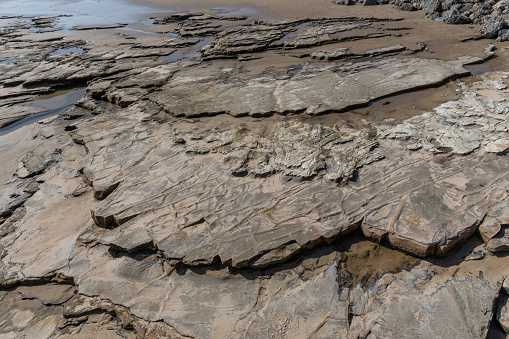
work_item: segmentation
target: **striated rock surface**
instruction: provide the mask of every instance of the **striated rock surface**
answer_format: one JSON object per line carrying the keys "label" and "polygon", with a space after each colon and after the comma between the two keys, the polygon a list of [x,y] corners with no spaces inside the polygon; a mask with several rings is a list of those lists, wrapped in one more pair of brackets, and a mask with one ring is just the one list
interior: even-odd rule
{"label": "striated rock surface", "polygon": [[381,33],[369,33],[362,36],[354,36],[342,33],[371,26],[371,22],[395,21],[392,19],[345,17],[343,18],[326,18],[314,20],[306,19],[281,21],[264,21],[229,29],[217,35],[215,40],[202,48],[201,53],[205,60],[234,57],[239,54],[263,51],[269,49],[290,49],[307,47],[332,43],[352,39],[381,37],[388,35]]}
{"label": "striated rock surface", "polygon": [[[419,133],[400,134],[411,121],[432,122],[427,112],[395,127],[381,126],[368,125],[363,131],[339,126],[330,127],[293,122],[271,125],[253,119],[237,129],[224,129],[220,120],[205,129],[177,120],[165,127],[143,122],[143,114],[136,118],[128,111],[124,114],[104,117],[82,124],[74,133],[74,138],[88,148],[84,172],[94,187],[96,197],[105,200],[92,214],[96,224],[104,229],[97,229],[86,237],[131,252],[143,248],[156,248],[169,259],[188,265],[199,265],[219,262],[238,267],[248,266],[259,267],[286,260],[300,251],[322,242],[338,239],[360,225],[366,236],[377,241],[387,241],[393,246],[420,256],[445,253],[472,235],[492,204],[505,200],[509,168],[504,155],[478,152],[466,158],[448,155],[437,158],[432,153],[406,150],[419,141],[436,139],[433,130],[412,125]],[[433,147],[424,146],[433,152],[470,153],[488,140],[505,134],[505,110],[486,114],[481,104],[497,103],[506,92],[493,86],[491,80],[472,85],[486,95],[471,102],[471,92],[465,91],[465,99],[443,105],[447,107],[463,106],[463,111],[455,110],[456,118],[480,123],[478,134],[473,127],[465,131],[454,119],[449,127],[453,136],[472,139],[476,146],[463,152],[468,143],[456,140],[457,149],[437,137]],[[359,170],[359,177],[345,185],[337,185],[334,181],[351,179]],[[175,144],[172,140],[176,130],[186,143]],[[315,177],[312,181],[295,180],[291,177]],[[409,139],[395,144],[390,138]],[[471,120],[475,113],[483,118]]]}
{"label": "striated rock surface", "polygon": [[[407,37],[392,41],[397,21],[357,17],[264,21],[212,11],[201,13],[176,13],[155,21],[145,36],[123,24],[88,26],[64,34],[53,28],[59,17],[9,18],[9,29],[0,35],[0,49],[18,61],[0,62],[0,103],[5,121],[48,109],[37,107],[36,95],[53,93],[59,101],[59,86],[86,86],[87,94],[62,116],[53,116],[0,134],[0,299],[0,337],[10,338],[261,338],[487,338],[508,330],[508,212],[509,196],[507,73],[487,73],[458,84],[454,99],[426,112],[398,120],[389,114],[371,122],[360,119],[363,110],[323,115],[367,104],[389,106],[397,96],[373,104],[374,99],[438,83],[471,72],[462,66],[489,58],[449,55],[448,61],[426,58],[425,48],[435,49],[434,42],[414,44]],[[359,45],[319,47],[341,41],[359,41]],[[364,39],[388,38],[367,49]],[[297,63],[295,57],[316,59]],[[268,60],[281,62],[267,69]]]}
{"label": "striated rock surface", "polygon": [[[294,75],[283,73],[280,77],[262,74],[252,78],[242,79],[231,76],[225,82],[220,74],[207,77],[176,76],[158,91],[148,95],[149,99],[155,102],[172,115],[189,117],[225,113],[235,116],[249,115],[254,116],[261,116],[273,113],[303,112],[309,114],[321,114],[333,111],[341,111],[354,106],[364,105],[375,99],[394,93],[441,83],[451,76],[469,74],[462,66],[469,63],[478,62],[479,58],[466,57],[453,61],[444,61],[424,59],[391,59],[372,62],[362,62],[351,64],[331,64],[324,66],[307,64]],[[241,95],[244,100],[237,100]]]}

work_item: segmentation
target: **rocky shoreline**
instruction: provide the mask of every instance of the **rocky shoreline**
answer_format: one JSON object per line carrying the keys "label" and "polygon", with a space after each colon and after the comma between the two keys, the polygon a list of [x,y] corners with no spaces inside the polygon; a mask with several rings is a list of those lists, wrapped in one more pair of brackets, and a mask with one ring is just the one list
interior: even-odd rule
{"label": "rocky shoreline", "polygon": [[[227,337],[330,338],[505,338],[509,330],[509,268],[507,264],[509,211],[509,77],[503,25],[492,22],[505,19],[502,1],[485,7],[426,1],[419,5],[408,2],[381,6],[378,15],[363,6],[334,6],[349,12],[315,16],[260,18],[247,11],[213,8],[166,13],[135,23],[85,25],[67,30],[58,25],[63,16],[25,17],[0,17],[0,153],[4,166],[0,170],[0,302],[0,334],[6,338],[223,338]],[[406,7],[429,9],[426,16],[446,22],[428,21]],[[455,14],[469,19],[464,25],[446,25]]]}
{"label": "rocky shoreline", "polygon": [[[491,1],[487,2],[465,1],[419,0],[415,1],[409,0],[399,0],[395,1],[383,0],[365,0],[357,2],[365,6],[370,6],[388,4],[393,4],[403,11],[412,11],[423,10],[427,18],[448,23],[449,24],[460,25],[473,24],[480,25],[479,32],[483,38],[495,38],[499,41],[505,41],[509,40],[509,27],[508,23],[509,15],[509,2],[505,1]],[[352,6],[357,3],[355,0],[331,0],[335,4]]]}

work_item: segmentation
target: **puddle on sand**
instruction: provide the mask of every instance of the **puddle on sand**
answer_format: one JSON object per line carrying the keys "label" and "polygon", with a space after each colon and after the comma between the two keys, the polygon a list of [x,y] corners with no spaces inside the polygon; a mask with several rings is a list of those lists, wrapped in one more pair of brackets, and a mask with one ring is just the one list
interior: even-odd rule
{"label": "puddle on sand", "polygon": [[127,27],[119,27],[115,29],[129,32],[133,32],[145,34],[152,35],[159,35],[164,34],[159,32],[154,32],[138,29]]}
{"label": "puddle on sand", "polygon": [[42,95],[37,99],[27,103],[32,105],[37,106],[43,107],[49,109],[54,109],[62,107],[71,104],[73,104],[77,101],[82,98],[86,91],[86,88],[80,88],[75,88],[59,90],[48,94]]}
{"label": "puddle on sand", "polygon": [[283,36],[280,40],[282,41],[295,37],[299,35],[301,29],[305,27],[310,25],[310,23],[303,23],[294,27],[295,29],[295,30]]}
{"label": "puddle on sand", "polygon": [[485,73],[499,71],[507,72],[509,68],[509,63],[507,58],[507,54],[501,51],[499,55],[492,58],[482,63],[463,66],[467,69],[471,71],[473,75],[481,75]]}
{"label": "puddle on sand", "polygon": [[49,54],[49,56],[53,56],[69,54],[73,53],[76,54],[80,54],[84,53],[84,50],[82,48],[75,46],[74,47],[59,49]]}
{"label": "puddle on sand", "polygon": [[16,61],[18,59],[4,59],[6,60],[2,60],[1,59],[0,64],[4,64]]}
{"label": "puddle on sand", "polygon": [[171,37],[171,38],[178,39],[182,38],[178,33],[174,32],[166,32],[168,33],[163,33],[165,34]]}
{"label": "puddle on sand", "polygon": [[185,48],[178,49],[178,50],[168,55],[159,57],[158,60],[165,61],[170,63],[182,60],[193,60],[196,55],[200,53],[201,48],[213,41],[214,41],[214,37],[210,37],[202,39],[197,43],[193,46]]}
{"label": "puddle on sand", "polygon": [[48,95],[43,96],[39,99],[25,103],[25,105],[30,106],[41,107],[42,111],[31,115],[5,127],[0,129],[0,137],[14,131],[22,127],[36,122],[44,118],[47,118],[51,116],[64,113],[69,108],[73,106],[75,102],[82,98],[86,91],[87,90],[83,88],[67,91],[58,91]]}
{"label": "puddle on sand", "polygon": [[465,65],[464,68],[468,69],[474,75],[480,75],[489,72],[493,71],[492,70],[488,63],[489,62],[486,62],[479,64]]}

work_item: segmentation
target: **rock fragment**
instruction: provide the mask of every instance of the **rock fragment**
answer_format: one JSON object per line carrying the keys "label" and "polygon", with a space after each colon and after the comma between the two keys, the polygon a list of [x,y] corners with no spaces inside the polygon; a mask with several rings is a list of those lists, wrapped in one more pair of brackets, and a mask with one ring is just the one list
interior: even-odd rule
{"label": "rock fragment", "polygon": [[490,142],[485,146],[485,150],[486,152],[495,153],[500,153],[504,152],[509,149],[509,140],[505,139],[500,139],[492,142]]}
{"label": "rock fragment", "polygon": [[355,3],[355,1],[351,0],[332,0],[333,3],[341,5],[348,5],[346,6],[354,5]]}

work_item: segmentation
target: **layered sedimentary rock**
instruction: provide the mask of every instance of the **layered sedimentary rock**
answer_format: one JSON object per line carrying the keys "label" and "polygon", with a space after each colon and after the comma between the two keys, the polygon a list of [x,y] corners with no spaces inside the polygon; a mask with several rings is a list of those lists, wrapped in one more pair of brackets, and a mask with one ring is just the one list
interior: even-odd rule
{"label": "layered sedimentary rock", "polygon": [[226,30],[216,36],[216,40],[203,47],[200,52],[205,60],[220,58],[231,58],[243,53],[259,52],[269,49],[291,49],[308,47],[333,43],[346,40],[365,39],[387,36],[388,34],[372,32],[361,35],[352,35],[349,31],[370,27],[372,22],[396,21],[392,19],[366,18],[347,17],[343,18],[328,18],[313,20],[308,19],[292,20],[279,22],[263,21]]}
{"label": "layered sedimentary rock", "polygon": [[[272,72],[267,72],[252,76],[242,76],[233,71],[228,74],[220,73],[207,76],[196,76],[176,75],[169,79],[159,90],[151,93],[146,89],[147,98],[157,104],[171,115],[189,117],[226,113],[235,116],[249,115],[254,116],[262,116],[277,113],[300,112],[314,115],[335,111],[342,111],[348,108],[366,104],[375,99],[406,90],[439,84],[453,76],[469,74],[463,65],[483,60],[475,57],[462,57],[454,61],[444,61],[416,58],[379,60],[371,62],[319,65],[307,64],[291,73],[284,69],[276,69]],[[129,96],[128,89],[121,84],[99,82],[91,96],[105,99],[115,94],[122,101],[124,96]],[[173,66],[164,66],[165,74],[171,74]],[[141,91],[136,97],[141,98],[145,92]]]}
{"label": "layered sedimentary rock", "polygon": [[[508,271],[506,262],[508,213],[509,149],[507,73],[489,73],[459,87],[457,99],[397,123],[388,119],[375,122],[319,121],[316,115],[343,110],[401,91],[439,83],[451,77],[469,74],[464,65],[484,58],[463,57],[450,61],[405,56],[405,46],[392,44],[351,54],[348,48],[331,51],[304,51],[300,56],[326,60],[356,57],[360,62],[327,63],[319,61],[252,71],[236,64],[202,64],[198,57],[168,64],[156,50],[160,47],[202,55],[231,56],[241,37],[253,37],[245,50],[264,44],[278,51],[330,43],[341,33],[373,28],[374,20],[361,19],[313,20],[246,24],[246,18],[180,12],[154,23],[175,30],[189,39],[155,37],[140,39],[119,35],[122,42],[115,50],[88,43],[80,54],[55,57],[43,56],[38,67],[20,55],[20,63],[9,65],[9,75],[3,78],[2,103],[16,111],[19,103],[56,90],[60,82],[93,80],[87,84],[87,95],[64,118],[87,117],[73,122],[53,117],[0,136],[0,147],[5,165],[0,172],[0,302],[0,336],[54,338],[102,336],[129,338],[238,338],[242,337],[321,338],[480,338],[508,328]],[[201,52],[193,46],[212,33],[218,44],[208,44]],[[46,41],[29,45],[51,53],[57,50]],[[55,18],[39,18],[37,25],[49,25]],[[249,55],[238,58],[240,64],[249,62]],[[238,21],[240,28],[225,27]]]}
{"label": "layered sedimentary rock", "polygon": [[[218,261],[235,266],[265,266],[288,258],[305,248],[340,237],[361,225],[365,235],[378,241],[385,239],[394,246],[418,255],[443,254],[474,233],[491,205],[506,199],[505,187],[509,168],[502,149],[491,155],[491,142],[507,136],[506,109],[495,105],[507,94],[505,88],[490,80],[473,86],[484,91],[474,95],[466,90],[464,99],[442,105],[435,112],[412,118],[397,126],[373,125],[357,130],[343,126],[314,126],[299,122],[270,125],[262,121],[245,122],[241,127],[224,129],[221,122],[211,122],[207,129],[190,123],[166,127],[141,122],[143,115],[136,118],[128,111],[121,116],[103,116],[76,129],[74,138],[89,149],[84,172],[94,187],[96,197],[106,200],[92,213],[96,224],[104,228],[92,236],[100,242],[129,251],[145,248],[158,248],[167,258],[190,265],[209,264]],[[471,153],[482,145],[487,147],[465,158],[446,154],[438,157],[427,151],[409,151],[423,147],[433,152]],[[356,181],[337,186],[336,181],[347,181],[356,175]],[[292,179],[292,177],[314,177],[311,182]],[[492,109],[489,114],[482,108],[491,105]],[[406,140],[395,143],[391,138]],[[429,117],[437,114],[436,122]],[[448,119],[446,112],[454,112]]]}

